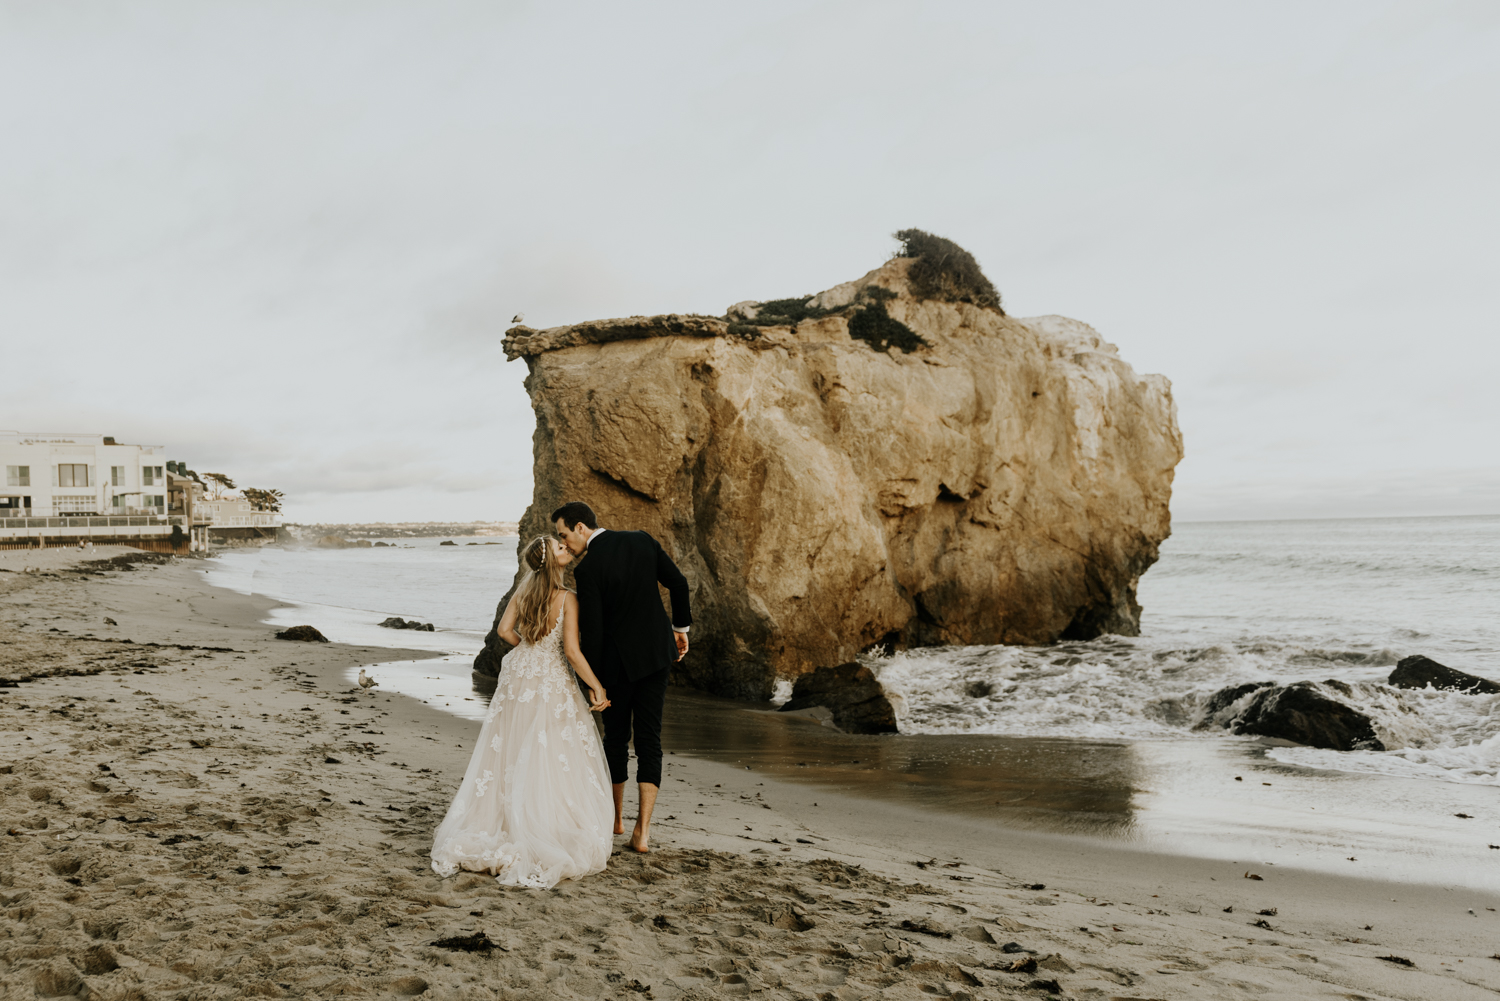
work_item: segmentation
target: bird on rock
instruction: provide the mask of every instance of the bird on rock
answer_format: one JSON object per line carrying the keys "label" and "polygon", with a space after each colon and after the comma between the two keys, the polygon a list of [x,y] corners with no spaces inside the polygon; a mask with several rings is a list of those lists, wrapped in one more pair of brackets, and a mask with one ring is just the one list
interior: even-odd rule
{"label": "bird on rock", "polygon": [[362,689],[368,690],[370,688],[379,684],[376,680],[368,676],[364,668],[361,667],[358,678],[358,683]]}
{"label": "bird on rock", "polygon": [[512,320],[513,323],[520,323],[524,321],[524,313],[517,313]]}

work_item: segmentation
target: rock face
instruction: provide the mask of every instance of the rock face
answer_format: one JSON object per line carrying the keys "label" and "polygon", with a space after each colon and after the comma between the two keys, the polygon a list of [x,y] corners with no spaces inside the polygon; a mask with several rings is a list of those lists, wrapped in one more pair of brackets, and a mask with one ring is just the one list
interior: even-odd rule
{"label": "rock face", "polygon": [[1396,687],[1411,689],[1422,689],[1430,687],[1441,690],[1456,690],[1471,694],[1491,694],[1500,693],[1500,684],[1448,667],[1421,655],[1403,658],[1389,676],[1388,683]]}
{"label": "rock face", "polygon": [[1204,718],[1195,729],[1227,728],[1233,733],[1271,737],[1307,746],[1344,751],[1357,750],[1383,751],[1419,743],[1431,736],[1410,707],[1405,704],[1398,693],[1382,685],[1365,683],[1351,684],[1331,679],[1321,682],[1304,681],[1282,686],[1269,682],[1251,683],[1221,690],[1210,697],[1204,708]]}
{"label": "rock face", "polygon": [[523,540],[550,529],[548,514],[565,500],[586,500],[607,527],[644,529],[661,542],[693,584],[692,648],[673,680],[734,697],[768,699],[776,681],[852,660],[871,645],[1032,644],[1139,631],[1136,585],[1169,533],[1169,488],[1183,449],[1167,379],[1136,374],[1088,325],[1054,316],[1017,321],[996,308],[916,297],[907,279],[913,258],[897,258],[860,279],[800,300],[737,304],[726,319],[672,315],[599,321],[543,330],[513,327],[503,342],[507,355],[528,362],[527,387],[535,412],[533,501],[520,526]]}
{"label": "rock face", "polygon": [[846,732],[866,734],[897,733],[898,729],[895,712],[882,687],[870,669],[856,662],[821,668],[797,677],[791,698],[779,711],[792,711],[821,706],[832,711],[834,724]]}

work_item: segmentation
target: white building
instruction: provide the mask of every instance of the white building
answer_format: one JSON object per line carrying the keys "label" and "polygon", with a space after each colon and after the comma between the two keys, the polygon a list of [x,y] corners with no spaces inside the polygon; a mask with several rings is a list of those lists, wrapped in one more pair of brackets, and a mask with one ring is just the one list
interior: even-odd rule
{"label": "white building", "polygon": [[274,531],[280,524],[280,516],[275,513],[258,510],[249,501],[239,496],[222,499],[199,499],[194,506],[199,518],[206,518],[209,529],[242,528],[270,529],[273,538]]}
{"label": "white building", "polygon": [[84,541],[122,543],[155,550],[186,552],[192,525],[191,510],[169,511],[169,475],[163,446],[119,444],[113,437],[89,434],[0,432],[0,464],[5,474],[0,486],[0,546],[69,545]]}

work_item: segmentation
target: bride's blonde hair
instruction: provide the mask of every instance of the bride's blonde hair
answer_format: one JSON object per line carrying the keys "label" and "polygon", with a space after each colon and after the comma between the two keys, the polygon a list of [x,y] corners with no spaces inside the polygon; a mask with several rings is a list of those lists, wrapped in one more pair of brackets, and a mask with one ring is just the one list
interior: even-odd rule
{"label": "bride's blonde hair", "polygon": [[554,550],[555,540],[550,536],[537,536],[524,550],[522,560],[528,570],[516,591],[517,611],[516,633],[529,642],[536,643],[548,634],[556,623],[551,613],[553,594],[564,589],[563,576],[564,568],[556,563]]}

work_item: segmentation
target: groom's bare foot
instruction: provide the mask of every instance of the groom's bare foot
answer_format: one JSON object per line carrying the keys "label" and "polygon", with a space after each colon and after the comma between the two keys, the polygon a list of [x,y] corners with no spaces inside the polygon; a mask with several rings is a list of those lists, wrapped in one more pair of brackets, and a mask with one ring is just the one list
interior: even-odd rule
{"label": "groom's bare foot", "polygon": [[617,815],[615,820],[613,833],[617,835],[624,833],[623,819]]}
{"label": "groom's bare foot", "polygon": [[659,789],[658,785],[649,783],[639,783],[640,807],[634,830],[630,840],[630,847],[641,854],[649,851],[649,833],[652,814]]}

